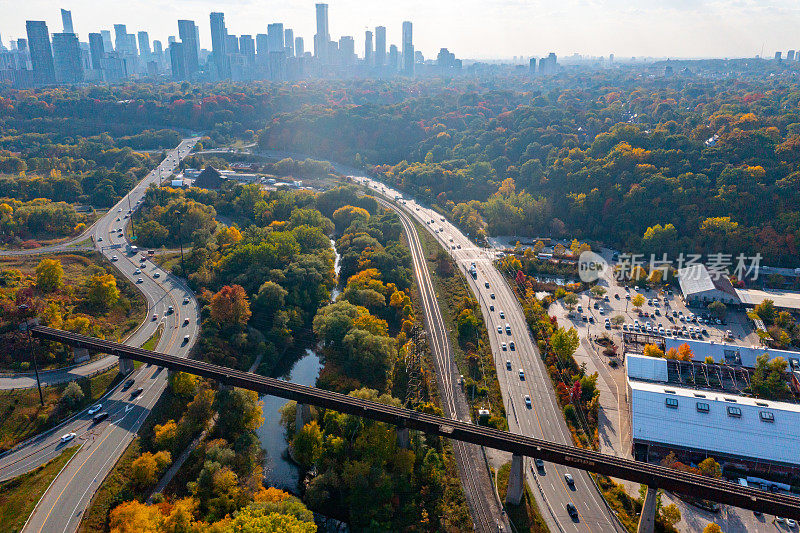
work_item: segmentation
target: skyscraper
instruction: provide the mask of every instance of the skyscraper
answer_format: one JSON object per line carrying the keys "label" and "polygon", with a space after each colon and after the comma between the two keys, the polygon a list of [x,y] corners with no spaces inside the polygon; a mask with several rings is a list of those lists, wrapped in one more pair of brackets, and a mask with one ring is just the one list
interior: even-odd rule
{"label": "skyscraper", "polygon": [[43,21],[26,21],[26,27],[32,65],[34,73],[34,79],[36,83],[51,83],[55,81],[55,72],[52,52],[47,24]]}
{"label": "skyscraper", "polygon": [[248,66],[251,66],[255,64],[256,53],[255,42],[251,35],[241,35],[239,38],[239,52],[243,55]]}
{"label": "skyscraper", "polygon": [[269,48],[268,43],[268,38],[267,34],[256,34],[256,45],[257,53],[259,60],[265,63],[268,61]]}
{"label": "skyscraper", "polygon": [[353,64],[356,58],[355,53],[355,42],[352,36],[342,36],[339,40],[339,55],[342,65],[348,66]]}
{"label": "skyscraper", "polygon": [[63,32],[66,33],[75,33],[74,30],[71,12],[62,8],[61,11],[62,22]]}
{"label": "skyscraper", "polygon": [[186,76],[191,76],[199,70],[199,44],[197,36],[198,34],[196,26],[194,22],[190,20],[178,20],[179,37],[183,45],[182,50],[185,57],[185,62],[184,67],[186,72]]}
{"label": "skyscraper", "polygon": [[285,40],[284,38],[286,53],[287,57],[294,57],[295,53],[295,47],[293,29],[285,29],[284,32]]}
{"label": "skyscraper", "polygon": [[111,37],[111,32],[108,30],[101,30],[100,33],[102,37],[105,52],[109,52],[114,51],[113,43]]}
{"label": "skyscraper", "polygon": [[81,54],[79,42],[77,36],[73,33],[54,33],[52,44],[54,67],[57,81],[61,83],[78,83],[82,82],[84,78],[81,60]]}
{"label": "skyscraper", "polygon": [[213,61],[217,70],[217,74],[219,78],[226,78],[230,76],[230,71],[226,48],[226,37],[227,31],[224,20],[224,14],[220,12],[211,12],[210,17],[211,34]]}
{"label": "skyscraper", "polygon": [[388,57],[388,69],[393,73],[397,73],[399,66],[399,53],[398,49],[396,45],[392,44],[390,47]]}
{"label": "skyscraper", "polygon": [[150,60],[151,51],[150,47],[149,34],[145,31],[139,31],[137,34],[139,50],[140,55],[143,59],[146,62]]}
{"label": "skyscraper", "polygon": [[304,42],[303,37],[296,37],[295,40],[295,53],[297,57],[301,57],[303,56],[305,52],[304,47]]}
{"label": "skyscraper", "polygon": [[368,67],[373,65],[373,35],[372,31],[367,30],[365,33],[365,44],[364,59],[365,63]]}
{"label": "skyscraper", "polygon": [[330,39],[328,23],[328,5],[323,3],[318,3],[316,6],[316,33],[314,36],[314,55],[324,63],[328,63],[328,52]]}
{"label": "skyscraper", "polygon": [[379,68],[383,67],[386,62],[386,28],[382,26],[375,27],[375,66]]}
{"label": "skyscraper", "polygon": [[411,21],[404,21],[402,24],[402,45],[403,67],[404,74],[411,76],[413,76],[414,72],[415,56],[413,42],[413,29]]}
{"label": "skyscraper", "polygon": [[105,51],[102,36],[100,33],[89,33],[89,41],[91,62],[93,70],[101,70],[101,62],[105,55]]}
{"label": "skyscraper", "polygon": [[187,73],[185,59],[186,59],[184,49],[186,45],[182,42],[171,42],[169,48],[170,59],[172,75],[173,79],[182,80],[187,78]]}
{"label": "skyscraper", "polygon": [[127,30],[125,24],[114,24],[115,42],[115,50],[120,53],[133,53],[128,48]]}
{"label": "skyscraper", "polygon": [[270,53],[275,52],[284,52],[285,46],[284,38],[285,40],[284,28],[282,23],[274,23],[268,25],[267,29],[268,43],[268,49]]}

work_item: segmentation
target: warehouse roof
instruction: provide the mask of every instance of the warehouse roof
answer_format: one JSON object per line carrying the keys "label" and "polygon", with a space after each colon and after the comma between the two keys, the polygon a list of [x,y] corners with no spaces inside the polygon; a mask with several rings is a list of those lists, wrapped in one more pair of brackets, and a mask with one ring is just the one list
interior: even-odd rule
{"label": "warehouse roof", "polygon": [[681,290],[684,296],[701,293],[716,289],[738,299],[738,296],[727,277],[723,276],[712,276],[704,264],[695,264],[678,270],[678,277]]}

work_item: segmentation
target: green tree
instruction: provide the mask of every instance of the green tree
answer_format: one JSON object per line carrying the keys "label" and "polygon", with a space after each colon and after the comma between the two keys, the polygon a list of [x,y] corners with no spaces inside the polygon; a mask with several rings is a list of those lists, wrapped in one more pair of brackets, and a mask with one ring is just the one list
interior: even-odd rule
{"label": "green tree", "polygon": [[599,285],[595,285],[590,288],[590,291],[595,298],[599,299],[603,297],[607,292],[607,290],[603,287]]}
{"label": "green tree", "polygon": [[567,362],[571,360],[572,356],[580,343],[576,328],[565,329],[560,326],[551,336],[550,340],[553,351],[561,362]]}
{"label": "green tree", "polygon": [[36,268],[36,284],[39,289],[45,292],[51,292],[60,288],[63,282],[64,271],[60,260],[45,258],[40,261]]}
{"label": "green tree", "polygon": [[719,479],[722,477],[722,473],[720,465],[711,457],[709,457],[702,461],[698,464],[698,468],[701,474],[708,477]]}
{"label": "green tree", "polygon": [[84,402],[85,395],[81,387],[76,382],[72,381],[67,385],[62,394],[60,401],[70,411],[79,407]]}
{"label": "green tree", "polygon": [[302,466],[309,467],[313,466],[319,458],[322,450],[323,436],[322,432],[316,421],[311,421],[305,425],[302,429],[296,432],[292,442],[292,447],[295,457]]}
{"label": "green tree", "polygon": [[754,393],[761,398],[770,399],[780,399],[785,397],[789,394],[789,390],[785,377],[785,373],[788,366],[787,361],[780,356],[770,360],[767,353],[758,356],[754,372],[751,379],[751,387]]}
{"label": "green tree", "polygon": [[715,301],[708,304],[708,308],[716,317],[721,319],[724,318],[727,312],[727,306],[723,303],[719,301]]}
{"label": "green tree", "polygon": [[570,311],[573,310],[579,301],[578,297],[575,293],[571,292],[567,292],[562,299],[564,304]]}

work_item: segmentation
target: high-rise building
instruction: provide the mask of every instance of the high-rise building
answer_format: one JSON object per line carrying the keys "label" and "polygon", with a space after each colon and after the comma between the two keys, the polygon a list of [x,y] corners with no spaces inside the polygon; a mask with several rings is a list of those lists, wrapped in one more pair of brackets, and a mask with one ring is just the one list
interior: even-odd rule
{"label": "high-rise building", "polygon": [[226,52],[229,58],[234,54],[239,54],[238,39],[235,35],[231,35],[227,34],[225,42]]}
{"label": "high-rise building", "polygon": [[256,34],[256,42],[257,56],[259,57],[259,61],[267,62],[268,60],[269,49],[268,42],[268,38],[267,34]]}
{"label": "high-rise building", "polygon": [[316,6],[316,33],[314,36],[314,55],[324,63],[328,63],[328,54],[330,38],[328,23],[328,5],[323,3],[318,3]]}
{"label": "high-rise building", "polygon": [[413,41],[413,29],[411,21],[404,21],[402,24],[402,45],[403,67],[404,74],[411,76],[414,74],[415,56]]}
{"label": "high-rise building", "polygon": [[157,65],[159,69],[162,69],[164,65],[164,53],[161,40],[153,40],[152,44],[153,50],[153,58]]}
{"label": "high-rise building", "polygon": [[137,36],[140,56],[144,59],[142,60],[146,62],[150,60],[151,52],[149,37],[148,33],[145,31],[138,31]]}
{"label": "high-rise building", "polygon": [[75,33],[74,30],[71,12],[62,8],[61,11],[62,22],[63,32],[66,33]]}
{"label": "high-rise building", "polygon": [[536,58],[530,58],[529,63],[529,74],[533,76],[536,72]]}
{"label": "high-rise building", "polygon": [[241,35],[239,38],[239,53],[244,56],[246,62],[249,67],[255,64],[256,54],[255,41],[251,35]]}
{"label": "high-rise building", "polygon": [[392,44],[390,47],[388,57],[388,61],[387,65],[390,72],[395,73],[398,71],[399,65],[399,51],[396,45]]}
{"label": "high-rise building", "polygon": [[185,56],[185,70],[187,76],[191,76],[199,70],[199,50],[198,33],[197,28],[194,22],[190,20],[178,20],[179,37],[183,45],[182,50]]}
{"label": "high-rise building", "polygon": [[181,42],[171,42],[169,48],[170,59],[172,75],[173,79],[178,80],[183,80],[187,78],[186,59],[186,55],[184,51],[185,43]]}
{"label": "high-rise building", "polygon": [[113,43],[111,37],[111,32],[108,30],[101,30],[100,33],[102,37],[104,49],[106,52],[110,52],[114,51]]}
{"label": "high-rise building", "polygon": [[373,66],[373,35],[372,31],[367,30],[365,33],[365,40],[364,61],[367,66]]}
{"label": "high-rise building", "polygon": [[89,39],[90,53],[92,68],[99,71],[101,68],[102,60],[105,56],[105,50],[102,35],[99,33],[89,33]]}
{"label": "high-rise building", "polygon": [[774,55],[774,60],[780,62],[782,58],[782,52],[778,51],[776,51]]}
{"label": "high-rise building", "polygon": [[220,12],[212,12],[210,15],[211,37],[212,43],[212,58],[217,70],[217,74],[219,78],[226,78],[230,76],[230,67],[227,55],[226,44],[226,40],[227,30],[225,26],[224,14]]}
{"label": "high-rise building", "polygon": [[84,78],[81,60],[81,52],[79,42],[77,36],[73,33],[56,33],[51,37],[53,38],[52,45],[54,68],[57,81],[61,83],[78,83],[82,82]]}
{"label": "high-rise building", "polygon": [[787,61],[793,61],[795,58],[795,50],[789,50],[787,51],[787,55],[786,57]]}
{"label": "high-rise building", "polygon": [[296,37],[295,40],[295,53],[297,57],[301,57],[303,56],[305,52],[304,47],[304,41],[303,37]]}
{"label": "high-rise building", "polygon": [[267,29],[268,43],[268,49],[270,53],[275,52],[285,52],[285,43],[284,41],[285,37],[283,23],[274,23],[268,25]]}
{"label": "high-rise building", "polygon": [[340,64],[347,66],[354,64],[356,59],[355,52],[355,42],[353,36],[342,36],[339,41],[338,47],[339,47]]}
{"label": "high-rise building", "polygon": [[375,28],[375,66],[379,68],[383,67],[386,62],[386,28],[383,26],[379,26]]}
{"label": "high-rise building", "polygon": [[134,52],[128,49],[127,29],[125,24],[114,24],[115,42],[115,50],[120,53],[126,53],[130,54]]}
{"label": "high-rise building", "polygon": [[287,57],[295,57],[295,47],[293,29],[284,29],[284,36],[285,48]]}
{"label": "high-rise building", "polygon": [[26,27],[32,65],[34,73],[34,82],[39,84],[48,83],[53,83],[55,80],[55,72],[52,52],[49,34],[47,26],[44,21],[26,21]]}

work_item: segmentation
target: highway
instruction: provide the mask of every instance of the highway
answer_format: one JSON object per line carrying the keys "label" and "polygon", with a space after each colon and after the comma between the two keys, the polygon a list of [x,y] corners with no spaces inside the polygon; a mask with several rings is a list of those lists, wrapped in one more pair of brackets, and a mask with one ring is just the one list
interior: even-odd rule
{"label": "highway", "polygon": [[[136,382],[126,390],[120,385],[101,401],[109,417],[98,424],[93,424],[91,415],[85,410],[60,426],[34,438],[0,458],[0,481],[29,471],[58,455],[67,446],[79,445],[80,449],[59,475],[40,500],[25,526],[24,531],[62,533],[77,530],[82,515],[103,480],[134,437],[167,384],[167,372],[155,366],[143,365],[130,376]],[[134,283],[147,298],[148,312],[145,320],[125,342],[131,346],[141,346],[161,327],[163,331],[155,350],[185,358],[198,336],[200,324],[198,303],[183,281],[164,271],[149,260],[140,263],[140,257],[127,252],[127,234],[122,231],[130,221],[129,210],[134,211],[149,186],[169,176],[181,159],[187,156],[199,138],[186,139],[176,148],[168,153],[164,161],[135,186],[130,193],[93,225],[89,233],[97,249],[112,262],[118,270]],[[60,443],[60,436],[71,432],[77,435],[70,443]],[[142,392],[135,396],[137,388],[143,388]]]}
{"label": "highway", "polygon": [[[471,420],[468,404],[459,383],[459,372],[453,357],[450,341],[431,279],[425,254],[419,239],[417,229],[406,213],[390,202],[379,200],[381,204],[397,213],[400,219],[409,244],[416,281],[419,289],[424,318],[429,337],[429,345],[434,358],[438,387],[441,397],[441,406],[446,417],[467,422]],[[452,446],[467,501],[476,531],[482,532],[497,531],[500,524],[506,532],[510,530],[510,526],[497,501],[485,463],[483,452],[479,446],[454,440]]]}
{"label": "highway", "polygon": [[[530,335],[523,311],[513,292],[493,264],[493,257],[476,246],[462,233],[439,214],[411,200],[401,200],[396,204],[432,233],[453,258],[461,271],[465,273],[471,289],[480,303],[484,319],[487,326],[509,424],[511,432],[572,446],[571,436],[557,403],[551,382],[536,345]],[[546,463],[542,472],[537,472],[532,462],[527,461],[524,468],[529,485],[537,500],[541,512],[551,531],[623,531],[622,527],[608,507],[588,474],[582,470]],[[399,198],[401,193],[367,177],[359,176],[354,179],[382,195],[392,199]],[[579,516],[577,522],[571,519],[565,507],[571,502],[576,506]],[[478,275],[476,280],[467,272],[475,262]],[[574,480],[574,487],[569,487],[565,479],[568,472]],[[525,396],[530,396],[532,406],[526,407]],[[510,326],[510,334],[506,333],[506,325]],[[513,340],[514,350],[509,349]]]}

